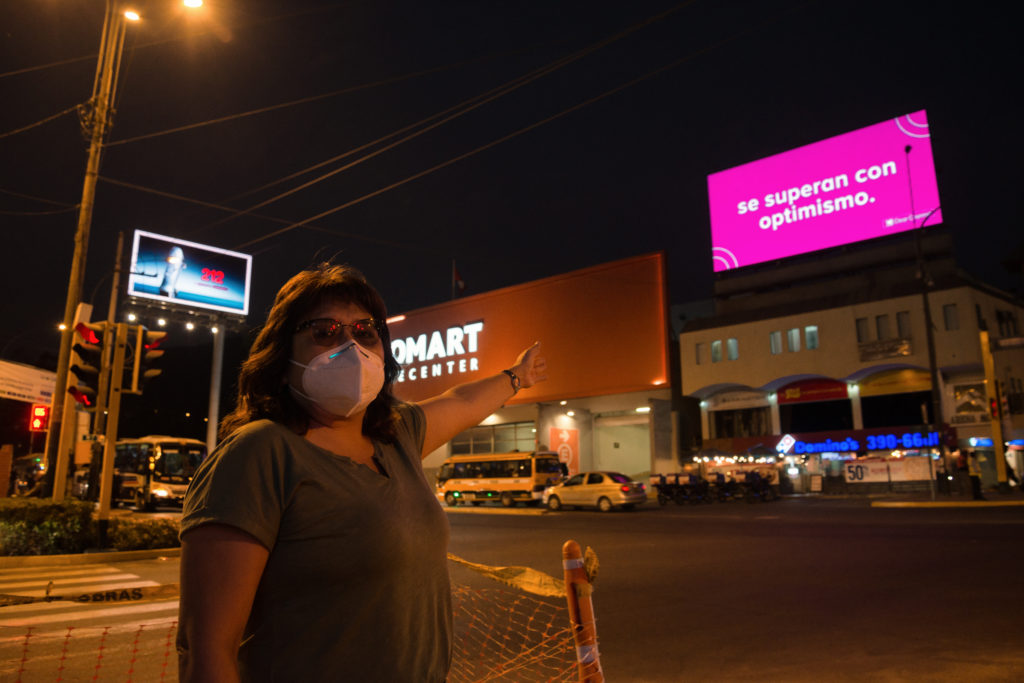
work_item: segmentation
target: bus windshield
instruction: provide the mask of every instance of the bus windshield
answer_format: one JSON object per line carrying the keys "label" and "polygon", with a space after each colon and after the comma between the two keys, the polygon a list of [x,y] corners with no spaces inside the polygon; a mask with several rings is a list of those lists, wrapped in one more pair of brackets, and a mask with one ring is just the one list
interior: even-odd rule
{"label": "bus windshield", "polygon": [[205,455],[205,447],[191,444],[165,442],[160,444],[160,452],[155,462],[154,476],[159,481],[167,481],[177,483],[188,483]]}

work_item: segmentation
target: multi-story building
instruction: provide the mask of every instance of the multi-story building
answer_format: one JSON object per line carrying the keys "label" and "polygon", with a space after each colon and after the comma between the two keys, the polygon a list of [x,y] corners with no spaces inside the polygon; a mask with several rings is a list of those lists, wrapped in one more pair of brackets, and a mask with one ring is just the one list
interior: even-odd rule
{"label": "multi-story building", "polygon": [[[785,452],[822,455],[810,469],[840,475],[841,463],[857,457],[932,454],[939,473],[954,462],[937,457],[961,449],[977,450],[983,459],[985,484],[995,483],[998,471],[993,440],[993,413],[1009,446],[1008,463],[1021,472],[1020,439],[1024,438],[1024,352],[1018,343],[1024,335],[1024,308],[1019,300],[968,275],[955,266],[949,232],[931,228],[923,235],[901,235],[787,259],[720,276],[715,284],[714,316],[687,322],[679,338],[683,395],[699,399],[704,450],[737,454],[774,451],[786,434],[797,443]],[[984,336],[988,336],[993,362],[986,377]]]}

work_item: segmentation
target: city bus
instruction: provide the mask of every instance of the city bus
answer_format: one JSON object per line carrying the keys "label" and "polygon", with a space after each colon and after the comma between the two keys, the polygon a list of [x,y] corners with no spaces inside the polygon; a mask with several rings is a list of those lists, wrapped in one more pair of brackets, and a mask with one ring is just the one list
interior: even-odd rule
{"label": "city bus", "polygon": [[201,441],[194,439],[155,435],[132,439],[121,439],[116,442],[115,468],[112,504],[132,505],[139,510],[152,511],[158,506],[181,506],[189,483],[195,471],[206,455],[206,445]]}
{"label": "city bus", "polygon": [[463,502],[478,505],[487,501],[498,501],[507,508],[522,502],[528,504],[538,504],[545,488],[560,481],[566,474],[566,470],[555,452],[540,451],[536,452],[516,452],[493,454],[455,455],[445,459],[437,475],[437,490],[448,506],[455,506]]}

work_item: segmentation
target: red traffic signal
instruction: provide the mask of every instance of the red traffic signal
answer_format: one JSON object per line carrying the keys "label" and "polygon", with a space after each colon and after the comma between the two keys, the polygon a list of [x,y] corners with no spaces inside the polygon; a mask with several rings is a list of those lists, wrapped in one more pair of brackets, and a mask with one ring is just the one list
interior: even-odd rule
{"label": "red traffic signal", "polygon": [[167,336],[166,332],[149,330],[140,325],[131,332],[132,336],[129,341],[133,355],[131,362],[130,371],[126,372],[129,385],[125,393],[139,394],[143,393],[143,386],[147,381],[160,375],[162,370],[152,365],[164,355],[164,350],[158,348]]}
{"label": "red traffic signal", "polygon": [[78,404],[87,409],[95,409],[101,380],[104,350],[104,337],[107,327],[107,322],[88,323],[80,321],[75,327],[75,331],[82,341],[73,343],[69,365],[69,371],[74,378],[67,391]]}
{"label": "red traffic signal", "polygon": [[47,431],[49,426],[50,406],[45,404],[33,404],[31,408],[29,424],[30,431],[37,432]]}

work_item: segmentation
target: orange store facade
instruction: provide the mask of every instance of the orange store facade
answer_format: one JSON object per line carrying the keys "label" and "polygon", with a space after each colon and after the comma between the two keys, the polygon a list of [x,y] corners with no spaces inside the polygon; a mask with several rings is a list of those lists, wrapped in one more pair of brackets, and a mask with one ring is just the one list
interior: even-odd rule
{"label": "orange store facade", "polygon": [[674,461],[672,448],[675,419],[671,411],[664,254],[659,252],[625,259],[443,303],[388,318],[393,353],[403,369],[394,391],[403,400],[416,401],[433,396],[457,384],[491,375],[511,366],[520,351],[539,340],[548,363],[548,381],[520,392],[493,415],[428,456],[423,465],[430,475],[451,454],[543,450],[555,450],[572,471],[595,469],[614,470],[639,478],[657,470],[657,460]]}

